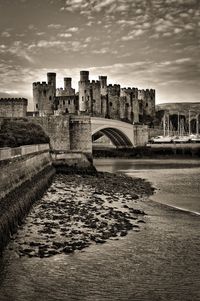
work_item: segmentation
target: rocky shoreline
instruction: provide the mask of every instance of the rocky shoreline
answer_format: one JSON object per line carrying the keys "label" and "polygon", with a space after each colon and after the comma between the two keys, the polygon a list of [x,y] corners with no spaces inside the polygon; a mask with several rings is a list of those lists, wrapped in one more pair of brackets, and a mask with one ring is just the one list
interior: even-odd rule
{"label": "rocky shoreline", "polygon": [[146,213],[142,210],[142,200],[146,197],[152,194],[154,190],[149,183],[142,179],[136,178],[131,178],[125,175],[104,173],[98,173],[95,175],[74,175],[57,174],[54,179],[52,184],[41,199],[35,204],[25,220],[24,224],[20,226],[17,234],[13,236],[8,248],[14,252],[19,256],[38,257],[42,258],[64,253],[69,254],[77,250],[83,249],[94,243],[101,244],[105,243],[109,239],[119,239],[127,234],[131,230],[138,232],[144,226]]}

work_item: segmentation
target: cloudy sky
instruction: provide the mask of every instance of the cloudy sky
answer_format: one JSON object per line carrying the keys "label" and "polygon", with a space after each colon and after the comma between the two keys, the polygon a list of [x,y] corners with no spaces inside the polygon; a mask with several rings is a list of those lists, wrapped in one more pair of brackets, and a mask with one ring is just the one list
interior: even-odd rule
{"label": "cloudy sky", "polygon": [[131,86],[141,88],[155,88],[157,95],[156,102],[200,101],[200,87],[199,83],[200,75],[200,0],[0,0],[0,96],[28,97],[30,102],[32,98],[32,82],[46,80],[46,72],[57,72],[57,87],[62,87],[64,76],[73,77],[73,85],[76,89],[80,70],[90,70],[90,79],[97,79],[98,75],[108,75],[108,83],[119,83],[123,86]]}

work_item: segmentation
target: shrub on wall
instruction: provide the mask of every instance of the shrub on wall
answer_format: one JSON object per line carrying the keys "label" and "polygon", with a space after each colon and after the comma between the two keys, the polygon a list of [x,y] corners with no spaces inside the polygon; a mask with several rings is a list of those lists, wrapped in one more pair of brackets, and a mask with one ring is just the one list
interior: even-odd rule
{"label": "shrub on wall", "polygon": [[17,147],[23,145],[40,144],[45,143],[49,143],[49,138],[43,130],[41,126],[27,120],[27,119],[23,118],[17,119],[12,119],[6,118],[2,121],[0,129],[0,147]]}

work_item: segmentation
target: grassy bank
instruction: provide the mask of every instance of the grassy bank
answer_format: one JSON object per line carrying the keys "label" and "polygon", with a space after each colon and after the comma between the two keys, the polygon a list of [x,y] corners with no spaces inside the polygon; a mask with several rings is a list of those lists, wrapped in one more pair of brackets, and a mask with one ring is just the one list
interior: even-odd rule
{"label": "grassy bank", "polygon": [[49,143],[49,137],[48,137],[40,126],[34,123],[29,121],[25,118],[5,118],[1,121],[0,126],[0,148],[5,147],[16,147],[24,145],[41,144],[45,143]]}

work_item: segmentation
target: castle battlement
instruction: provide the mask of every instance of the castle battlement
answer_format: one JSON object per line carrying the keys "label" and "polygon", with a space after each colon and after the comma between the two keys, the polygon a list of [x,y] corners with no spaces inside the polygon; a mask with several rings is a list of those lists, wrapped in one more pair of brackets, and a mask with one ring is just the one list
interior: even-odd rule
{"label": "castle battlement", "polygon": [[120,87],[120,85],[118,84],[109,84],[108,87]]}
{"label": "castle battlement", "polygon": [[33,85],[33,87],[40,87],[38,86],[45,87],[49,87],[50,85],[48,83],[44,82],[34,82]]}
{"label": "castle battlement", "polygon": [[96,87],[95,86],[100,88],[100,81],[96,80],[97,81],[93,80],[92,81],[90,84],[92,87]]}
{"label": "castle battlement", "polygon": [[3,103],[7,104],[8,103],[17,103],[25,105],[28,105],[28,100],[24,98],[0,98],[1,105]]}
{"label": "castle battlement", "polygon": [[129,93],[133,92],[133,93],[137,91],[138,91],[138,89],[134,87],[125,87],[121,88],[121,91]]}

